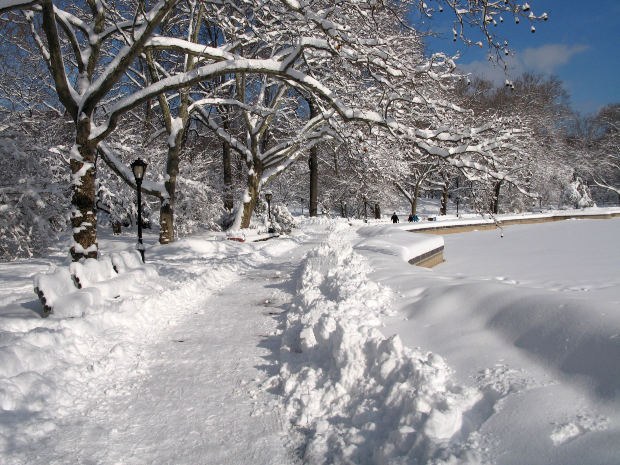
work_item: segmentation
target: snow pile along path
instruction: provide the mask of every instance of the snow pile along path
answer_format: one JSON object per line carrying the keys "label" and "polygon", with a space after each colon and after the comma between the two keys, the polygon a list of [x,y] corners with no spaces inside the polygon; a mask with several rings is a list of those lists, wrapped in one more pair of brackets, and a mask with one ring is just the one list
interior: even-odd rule
{"label": "snow pile along path", "polygon": [[398,336],[385,338],[379,330],[381,316],[385,314],[391,300],[391,292],[368,279],[369,268],[363,258],[352,250],[349,240],[343,239],[348,230],[347,224],[339,224],[322,245],[307,255],[297,279],[298,296],[286,317],[281,354],[280,378],[289,415],[306,445],[302,452],[305,463],[319,464],[338,463],[373,464],[404,463],[476,463],[476,435],[469,432],[464,417],[482,397],[477,390],[457,385],[453,381],[451,371],[440,356],[404,347]]}

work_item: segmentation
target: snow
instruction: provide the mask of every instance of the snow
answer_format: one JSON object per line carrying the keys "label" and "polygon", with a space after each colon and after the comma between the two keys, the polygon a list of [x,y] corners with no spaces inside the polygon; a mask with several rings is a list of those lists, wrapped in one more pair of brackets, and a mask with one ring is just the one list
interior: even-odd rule
{"label": "snow", "polygon": [[[148,279],[124,279],[110,270],[112,263],[130,276],[142,268],[133,249],[135,233],[100,238],[101,265],[91,260],[69,266],[64,252],[0,265],[0,462],[11,464],[39,463],[316,464],[490,463],[611,464],[620,456],[620,281],[619,219],[582,219],[504,227],[504,231],[489,230],[441,236],[408,232],[409,228],[447,223],[393,224],[322,219],[304,219],[292,235],[252,243],[253,234],[243,232],[246,242],[228,241],[224,233],[196,235],[165,246],[156,245],[156,234],[145,233]],[[64,315],[62,308],[46,319],[32,289],[35,274],[70,269],[84,278],[85,289],[73,292],[65,305],[81,311]],[[407,264],[410,259],[444,245],[446,261],[431,270]],[[101,295],[83,303],[79,294],[96,288]],[[473,222],[467,215],[450,221]]]}
{"label": "snow", "polygon": [[179,117],[174,117],[176,118],[171,118],[171,127],[169,135],[167,141],[168,147],[175,147],[176,143],[176,139],[179,132],[183,130],[183,118]]}
{"label": "snow", "polygon": [[368,267],[364,260],[353,251],[344,231],[336,229],[327,241],[309,254],[302,265],[297,298],[287,316],[283,337],[282,363],[280,376],[289,415],[294,425],[307,431],[307,444],[303,458],[306,463],[388,463],[397,457],[426,461],[436,456],[454,457],[463,455],[460,444],[455,448],[445,442],[461,429],[464,410],[471,408],[479,399],[477,391],[452,383],[450,370],[441,357],[424,351],[409,349],[403,346],[398,336],[386,338],[379,331],[381,324],[380,316],[388,310],[391,298],[389,290],[367,279]]}

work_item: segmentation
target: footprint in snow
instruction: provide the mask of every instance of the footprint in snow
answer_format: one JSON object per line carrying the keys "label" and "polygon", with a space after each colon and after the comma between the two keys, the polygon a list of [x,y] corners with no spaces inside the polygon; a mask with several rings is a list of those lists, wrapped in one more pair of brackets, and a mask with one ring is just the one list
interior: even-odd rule
{"label": "footprint in snow", "polygon": [[587,414],[579,414],[576,418],[570,421],[562,423],[553,423],[555,426],[550,436],[550,438],[555,446],[559,446],[567,443],[589,432],[596,431],[602,431],[606,429],[609,421],[606,417],[600,416],[595,416]]}

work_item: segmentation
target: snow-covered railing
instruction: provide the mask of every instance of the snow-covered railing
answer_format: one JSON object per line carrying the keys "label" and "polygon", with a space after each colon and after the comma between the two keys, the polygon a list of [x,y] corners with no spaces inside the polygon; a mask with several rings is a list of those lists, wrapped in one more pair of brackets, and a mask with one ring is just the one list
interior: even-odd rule
{"label": "snow-covered railing", "polygon": [[53,313],[58,317],[78,317],[83,315],[87,309],[99,304],[108,299],[114,299],[128,293],[132,287],[157,276],[157,272],[152,265],[143,264],[137,251],[130,252],[125,251],[97,259],[86,259],[79,262],[73,262],[67,267],[59,267],[44,273],[39,273],[34,276],[34,290],[43,306],[43,316],[46,317]]}

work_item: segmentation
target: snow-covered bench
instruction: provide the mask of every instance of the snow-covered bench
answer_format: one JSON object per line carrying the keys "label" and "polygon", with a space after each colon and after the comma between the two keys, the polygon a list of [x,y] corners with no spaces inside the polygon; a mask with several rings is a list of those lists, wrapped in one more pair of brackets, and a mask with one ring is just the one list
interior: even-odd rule
{"label": "snow-covered bench", "polygon": [[60,317],[72,317],[81,316],[86,308],[96,305],[108,299],[117,298],[128,291],[131,287],[156,277],[157,273],[153,265],[146,265],[142,263],[139,251],[114,253],[109,256],[98,259],[88,259],[78,262],[73,262],[67,267],[59,267],[45,273],[40,273],[34,276],[34,290],[43,306],[43,317],[53,313]]}

